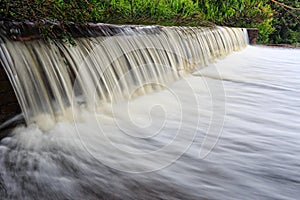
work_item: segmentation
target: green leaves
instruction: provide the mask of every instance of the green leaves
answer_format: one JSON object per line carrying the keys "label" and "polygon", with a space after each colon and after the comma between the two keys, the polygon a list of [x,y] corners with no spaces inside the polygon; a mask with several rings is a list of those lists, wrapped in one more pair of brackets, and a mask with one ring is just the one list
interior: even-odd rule
{"label": "green leaves", "polygon": [[[275,31],[270,35],[270,39],[272,43],[274,43],[278,44],[283,43],[299,45],[300,43],[300,9],[299,11],[300,6],[300,2],[297,0],[287,0],[283,1],[281,0],[277,0],[277,2],[282,3],[289,7],[287,7],[282,6],[281,4],[277,4],[271,1],[270,4],[272,8],[274,11],[274,19],[273,23],[275,28]],[[296,9],[291,9],[287,8],[290,7],[294,8],[298,8],[298,10]]]}
{"label": "green leaves", "polygon": [[[299,25],[299,10],[289,10],[285,7],[274,4],[272,0],[228,0],[224,1],[216,0],[79,0],[77,1],[71,0],[2,0],[0,8],[0,18],[3,20],[10,20],[23,21],[27,20],[42,24],[43,19],[58,21],[62,22],[62,29],[60,32],[54,31],[50,27],[42,28],[45,35],[52,38],[70,37],[63,26],[73,22],[80,23],[93,22],[137,24],[183,25],[194,26],[213,24],[243,27],[255,27],[259,28],[260,34],[259,41],[262,43],[272,42],[277,43],[299,43],[300,34]],[[299,8],[300,4],[298,0],[276,0],[280,2],[296,8]]]}
{"label": "green leaves", "polygon": [[274,30],[272,26],[272,10],[265,0],[229,0],[225,1],[213,0],[199,0],[199,6],[200,12],[202,12],[207,20],[215,23],[221,25],[243,27],[254,27],[259,28],[260,33],[259,42],[262,43],[267,43],[269,36]]}

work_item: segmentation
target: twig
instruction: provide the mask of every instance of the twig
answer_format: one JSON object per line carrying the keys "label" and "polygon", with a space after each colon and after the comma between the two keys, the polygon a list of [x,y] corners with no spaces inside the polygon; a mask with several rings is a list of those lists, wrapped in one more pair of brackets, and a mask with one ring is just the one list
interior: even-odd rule
{"label": "twig", "polygon": [[300,10],[300,8],[297,8],[286,5],[275,0],[269,0],[272,1],[274,3],[286,8],[287,8],[291,10]]}

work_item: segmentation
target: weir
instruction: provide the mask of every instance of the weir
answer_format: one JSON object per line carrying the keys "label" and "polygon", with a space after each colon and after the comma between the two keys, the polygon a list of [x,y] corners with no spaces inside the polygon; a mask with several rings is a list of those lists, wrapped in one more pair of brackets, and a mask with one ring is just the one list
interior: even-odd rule
{"label": "weir", "polygon": [[149,27],[137,26],[133,28],[123,27],[111,29],[116,31],[106,31],[98,27],[102,32],[94,37],[80,37],[75,39],[75,46],[56,40],[48,42],[40,39],[27,41],[12,41],[2,34],[0,44],[1,63],[7,74],[15,92],[27,124],[35,123],[39,124],[47,120],[50,125],[62,119],[71,119],[74,112],[83,109],[93,110],[99,108],[103,104],[121,100],[131,98],[164,88],[164,86],[210,63],[219,58],[246,47],[248,38],[246,29],[222,27],[209,28],[181,27]]}

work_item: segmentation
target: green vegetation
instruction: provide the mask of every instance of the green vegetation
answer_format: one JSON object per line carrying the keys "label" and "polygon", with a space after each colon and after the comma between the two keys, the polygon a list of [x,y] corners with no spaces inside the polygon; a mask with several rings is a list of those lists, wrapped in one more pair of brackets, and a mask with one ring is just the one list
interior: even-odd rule
{"label": "green vegetation", "polygon": [[270,42],[273,43],[278,44],[282,43],[291,44],[300,44],[300,1],[298,0],[278,0],[276,4],[274,1],[271,5],[271,6],[274,11],[274,18],[273,25],[275,29],[275,30],[270,36]]}
{"label": "green vegetation", "polygon": [[[276,43],[295,43],[299,42],[299,10],[292,10],[274,2],[274,0],[228,0],[224,1],[216,0],[80,0],[76,1],[72,0],[2,0],[0,11],[0,17],[2,20],[33,21],[43,25],[43,20],[59,21],[62,25],[62,29],[60,33],[54,32],[51,26],[42,26],[40,31],[47,38],[58,38],[71,37],[64,27],[73,22],[79,23],[92,22],[99,22],[121,24],[149,24],[172,25],[202,26],[221,25],[243,27],[255,27],[259,28],[260,37],[258,42],[267,43],[271,42]],[[294,8],[299,8],[299,2],[295,0],[284,1]]]}
{"label": "green vegetation", "polygon": [[275,30],[272,26],[272,10],[266,0],[228,0],[224,1],[214,0],[199,0],[200,13],[204,13],[206,19],[220,25],[233,26],[237,27],[258,28],[259,30],[259,43],[268,43],[269,35]]}

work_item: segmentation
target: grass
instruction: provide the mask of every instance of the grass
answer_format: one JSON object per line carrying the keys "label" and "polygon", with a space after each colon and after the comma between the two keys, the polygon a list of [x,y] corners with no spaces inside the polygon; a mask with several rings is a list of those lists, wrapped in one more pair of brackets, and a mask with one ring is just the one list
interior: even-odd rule
{"label": "grass", "polygon": [[265,0],[229,0],[225,1],[213,0],[80,0],[76,1],[70,0],[2,0],[0,11],[0,19],[7,21],[24,21],[29,20],[42,25],[43,20],[59,21],[62,25],[62,29],[60,33],[54,33],[50,26],[41,28],[43,31],[44,38],[61,38],[70,37],[70,35],[65,27],[72,22],[80,23],[93,22],[98,22],[118,24],[141,24],[148,25],[155,24],[169,26],[210,26],[215,24],[222,25],[245,27],[259,27],[261,36],[260,42],[267,43],[269,36],[274,30],[272,26],[272,10]]}

